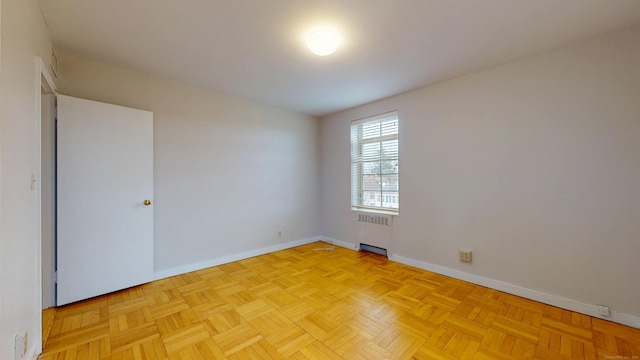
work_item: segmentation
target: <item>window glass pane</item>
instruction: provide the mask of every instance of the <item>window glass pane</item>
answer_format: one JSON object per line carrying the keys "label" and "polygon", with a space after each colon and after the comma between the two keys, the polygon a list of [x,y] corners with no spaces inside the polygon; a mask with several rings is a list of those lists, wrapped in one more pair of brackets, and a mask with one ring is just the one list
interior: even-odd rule
{"label": "window glass pane", "polygon": [[380,174],[380,162],[378,161],[374,161],[372,162],[364,162],[363,164],[362,171],[363,175],[368,174]]}
{"label": "window glass pane", "polygon": [[382,206],[381,195],[382,194],[378,191],[364,191],[363,194],[363,201],[362,205],[372,207],[378,207],[378,208]]}
{"label": "window glass pane", "polygon": [[381,185],[382,181],[380,175],[363,175],[362,180],[363,178],[362,184],[363,190],[368,191],[381,191]]}
{"label": "window glass pane", "polygon": [[361,156],[363,161],[368,161],[375,160],[380,158],[381,151],[381,147],[379,142],[374,142],[376,143],[366,143],[362,145],[362,151]]}
{"label": "window glass pane", "polygon": [[378,175],[380,174],[384,175],[385,174],[397,174],[398,172],[397,160],[389,161],[391,160],[382,161],[364,162],[362,166],[362,175],[374,174]]}
{"label": "window glass pane", "polygon": [[380,126],[380,135],[383,136],[395,134],[399,133],[398,132],[397,120],[396,119],[392,119],[392,120],[383,121]]}
{"label": "window glass pane", "polygon": [[397,174],[397,161],[395,160],[392,161],[388,160],[382,160],[384,161],[377,162],[375,168],[376,172],[374,173],[383,175],[388,174]]}
{"label": "window glass pane", "polygon": [[396,140],[391,140],[389,141],[384,141],[379,144],[379,148],[378,151],[380,154],[382,158],[397,158],[398,156],[398,141]]}
{"label": "window glass pane", "polygon": [[398,194],[397,192],[383,192],[382,195],[382,207],[389,207],[398,209],[397,208],[399,207]]}
{"label": "window glass pane", "polygon": [[367,139],[380,136],[380,124],[377,120],[373,122],[369,123],[364,123],[362,126],[363,139]]}
{"label": "window glass pane", "polygon": [[398,176],[394,174],[395,175],[382,175],[379,180],[381,182],[381,186],[382,190],[389,191],[398,191]]}

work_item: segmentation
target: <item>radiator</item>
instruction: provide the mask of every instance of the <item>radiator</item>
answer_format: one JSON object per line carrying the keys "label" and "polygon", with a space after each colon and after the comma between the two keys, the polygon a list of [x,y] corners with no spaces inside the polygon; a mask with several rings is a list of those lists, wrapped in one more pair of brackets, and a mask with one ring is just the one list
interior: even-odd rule
{"label": "radiator", "polygon": [[358,213],[357,222],[384,226],[391,227],[392,223],[392,218],[388,215],[374,215],[370,214]]}
{"label": "radiator", "polygon": [[370,245],[384,249],[389,250],[392,238],[392,225],[393,219],[391,215],[360,213],[356,213],[355,222],[356,220],[356,241],[360,244]]}

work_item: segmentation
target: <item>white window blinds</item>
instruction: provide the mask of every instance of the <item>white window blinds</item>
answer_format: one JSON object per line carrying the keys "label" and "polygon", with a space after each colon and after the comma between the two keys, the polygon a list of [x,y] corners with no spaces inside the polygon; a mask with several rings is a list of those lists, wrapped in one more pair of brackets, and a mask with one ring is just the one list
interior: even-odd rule
{"label": "white window blinds", "polygon": [[375,210],[395,212],[399,212],[399,156],[398,145],[399,121],[397,112],[392,112],[352,122],[351,129],[351,199],[352,209]]}

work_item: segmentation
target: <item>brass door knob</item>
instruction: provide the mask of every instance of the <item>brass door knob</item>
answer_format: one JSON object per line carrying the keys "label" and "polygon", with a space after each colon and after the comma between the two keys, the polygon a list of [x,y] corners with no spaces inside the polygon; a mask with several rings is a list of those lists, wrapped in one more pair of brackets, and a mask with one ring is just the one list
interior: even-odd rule
{"label": "brass door knob", "polygon": [[145,199],[143,203],[146,207],[147,206],[151,205],[151,201],[147,199],[146,200]]}

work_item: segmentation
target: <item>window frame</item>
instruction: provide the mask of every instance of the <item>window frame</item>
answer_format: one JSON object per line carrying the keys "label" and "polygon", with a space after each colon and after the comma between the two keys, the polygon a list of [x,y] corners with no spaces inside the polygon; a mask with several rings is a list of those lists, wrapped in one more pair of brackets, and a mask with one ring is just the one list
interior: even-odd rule
{"label": "window frame", "polygon": [[[355,211],[379,213],[394,215],[399,215],[399,202],[400,198],[399,179],[400,116],[397,110],[373,116],[352,121],[350,127],[351,159],[350,163],[351,169],[350,189],[351,195],[351,210]],[[395,141],[396,152],[391,160],[396,162],[396,168],[394,173],[384,174],[382,170],[382,164],[380,164],[380,169],[379,176],[395,174],[396,178],[396,190],[384,190],[382,183],[379,190],[371,191],[380,197],[380,206],[364,205],[365,181],[365,173],[364,164],[367,162],[383,161],[383,156],[365,161],[365,155],[363,155],[363,147],[367,144],[380,144],[380,148],[383,149],[383,142]],[[369,138],[365,138],[363,134],[364,128],[368,123],[379,123],[381,127],[379,136]],[[383,123],[390,120],[395,121],[395,133],[383,134]],[[385,206],[383,200],[391,196],[395,196],[397,207]],[[390,195],[391,192],[395,194]]]}

